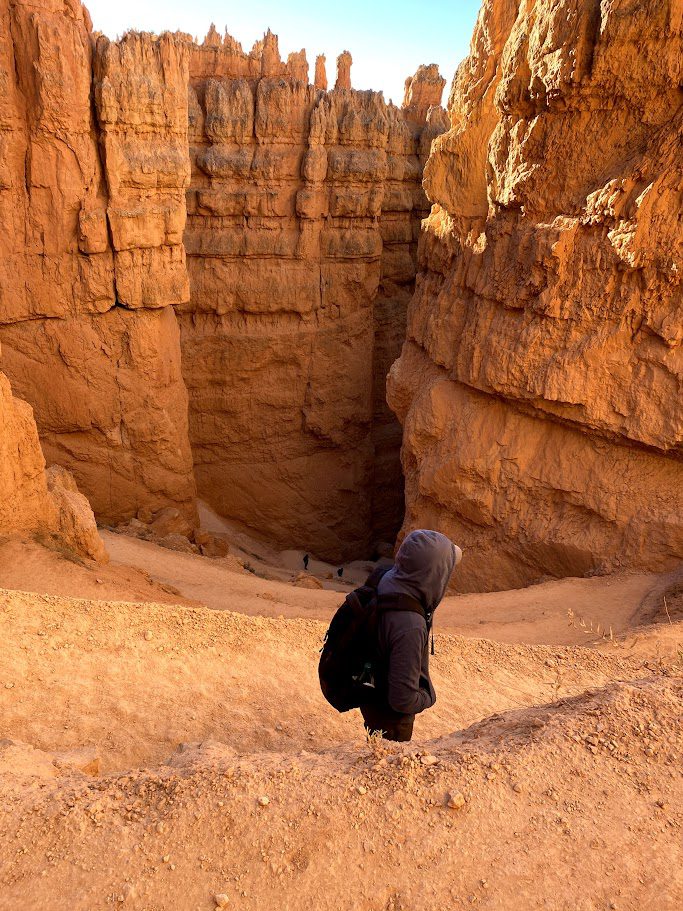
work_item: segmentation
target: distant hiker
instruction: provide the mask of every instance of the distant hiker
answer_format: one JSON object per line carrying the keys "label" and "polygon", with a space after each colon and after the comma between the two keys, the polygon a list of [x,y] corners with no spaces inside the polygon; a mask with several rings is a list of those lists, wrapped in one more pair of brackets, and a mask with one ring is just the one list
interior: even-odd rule
{"label": "distant hiker", "polygon": [[337,569],[337,575],[340,579],[342,577],[344,570],[343,566]]}
{"label": "distant hiker", "polygon": [[411,740],[415,715],[434,705],[436,696],[429,674],[429,636],[434,611],[442,599],[454,567],[461,561],[462,551],[443,534],[430,530],[415,530],[405,538],[390,569],[378,567],[360,588],[350,593],[333,618],[323,646],[319,669],[321,689],[328,700],[340,713],[359,706],[368,732],[380,732],[387,740],[406,741]]}
{"label": "distant hiker", "polygon": [[309,559],[309,555],[307,552],[303,557],[303,561],[304,569],[306,570],[308,569]]}

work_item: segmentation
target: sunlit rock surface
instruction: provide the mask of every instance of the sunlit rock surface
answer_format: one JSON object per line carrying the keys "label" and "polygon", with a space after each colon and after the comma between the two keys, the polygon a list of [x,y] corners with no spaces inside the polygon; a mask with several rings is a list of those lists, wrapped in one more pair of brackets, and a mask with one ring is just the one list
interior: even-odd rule
{"label": "sunlit rock surface", "polygon": [[683,556],[682,377],[683,357],[682,95],[681,8],[674,2],[576,4],[568,2],[522,4],[492,0],[481,11],[468,58],[457,71],[449,101],[451,129],[437,140],[425,171],[425,186],[433,207],[422,243],[416,293],[410,307],[407,342],[388,382],[390,403],[403,422],[407,509],[404,529],[431,525],[451,534],[466,550],[458,583],[467,589],[513,588],[547,575],[581,574],[622,566],[663,569]]}

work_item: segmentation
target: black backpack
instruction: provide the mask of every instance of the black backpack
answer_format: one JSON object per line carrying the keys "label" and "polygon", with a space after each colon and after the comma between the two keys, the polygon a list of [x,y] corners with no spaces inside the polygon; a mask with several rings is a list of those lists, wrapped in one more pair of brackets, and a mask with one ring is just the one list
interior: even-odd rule
{"label": "black backpack", "polygon": [[321,689],[326,700],[339,712],[344,712],[373,700],[375,692],[375,673],[377,669],[377,628],[380,609],[409,610],[423,614],[431,627],[431,616],[427,617],[419,602],[405,596],[382,598],[382,603],[378,606],[377,585],[388,568],[379,567],[369,576],[364,585],[351,592],[335,613],[324,639],[318,670]]}

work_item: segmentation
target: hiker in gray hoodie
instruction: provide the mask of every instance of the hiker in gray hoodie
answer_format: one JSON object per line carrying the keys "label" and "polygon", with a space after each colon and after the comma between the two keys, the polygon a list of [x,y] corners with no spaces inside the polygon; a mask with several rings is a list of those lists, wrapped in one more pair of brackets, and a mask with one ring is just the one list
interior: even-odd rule
{"label": "hiker in gray hoodie", "polygon": [[415,715],[432,706],[437,699],[429,674],[429,652],[428,643],[433,613],[443,597],[453,570],[462,558],[462,551],[444,535],[436,531],[420,529],[407,534],[397,553],[394,566],[383,575],[378,585],[378,659],[376,667],[374,699],[360,706],[367,730],[381,733],[386,740],[409,741],[412,736]]}

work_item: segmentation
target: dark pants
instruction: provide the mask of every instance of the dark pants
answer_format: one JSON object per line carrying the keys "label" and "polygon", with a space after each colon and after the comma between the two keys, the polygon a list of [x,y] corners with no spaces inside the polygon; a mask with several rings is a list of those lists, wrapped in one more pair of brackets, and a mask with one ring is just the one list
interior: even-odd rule
{"label": "dark pants", "polygon": [[393,741],[406,742],[411,740],[415,716],[402,714],[395,712],[387,705],[369,703],[361,706],[360,710],[364,720],[366,728],[370,734],[381,732],[383,739]]}

